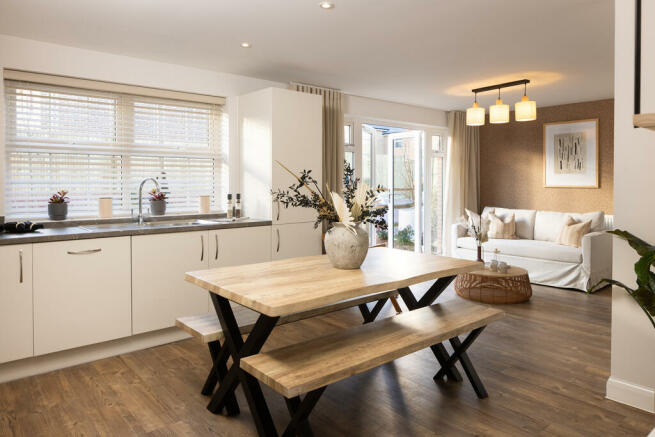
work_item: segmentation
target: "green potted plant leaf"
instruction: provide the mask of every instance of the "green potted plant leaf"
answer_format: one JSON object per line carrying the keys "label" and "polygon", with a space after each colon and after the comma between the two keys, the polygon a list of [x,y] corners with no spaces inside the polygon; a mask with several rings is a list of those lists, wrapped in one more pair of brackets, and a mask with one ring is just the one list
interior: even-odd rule
{"label": "green potted plant leaf", "polygon": [[626,241],[638,254],[640,258],[635,264],[635,268],[637,287],[633,289],[618,281],[611,279],[603,279],[587,292],[591,292],[602,286],[609,284],[623,288],[637,303],[641,307],[655,329],[655,274],[651,270],[651,266],[655,266],[655,247],[627,231],[621,230],[614,230],[609,232]]}
{"label": "green potted plant leaf", "polygon": [[62,220],[66,219],[68,210],[69,197],[67,197],[68,191],[62,189],[51,196],[48,201],[48,215],[51,220]]}
{"label": "green potted plant leaf", "polygon": [[149,192],[150,200],[150,211],[152,215],[165,215],[166,210],[167,196],[165,192],[159,191],[154,188]]}

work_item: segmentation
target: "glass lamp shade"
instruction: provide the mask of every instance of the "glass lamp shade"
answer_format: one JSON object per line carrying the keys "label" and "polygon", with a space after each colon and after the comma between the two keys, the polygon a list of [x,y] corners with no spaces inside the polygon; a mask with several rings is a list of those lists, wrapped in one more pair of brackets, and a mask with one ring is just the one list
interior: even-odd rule
{"label": "glass lamp shade", "polygon": [[496,124],[501,123],[509,123],[509,105],[503,104],[501,99],[497,99],[496,104],[489,107],[489,117],[490,123]]}
{"label": "glass lamp shade", "polygon": [[473,107],[467,108],[466,115],[466,124],[469,126],[479,126],[484,125],[485,121],[485,109],[479,106],[478,102],[474,102]]}
{"label": "glass lamp shade", "polygon": [[536,113],[537,113],[535,101],[530,101],[527,96],[523,96],[521,101],[515,104],[515,120],[519,122],[524,121],[529,121],[536,120]]}

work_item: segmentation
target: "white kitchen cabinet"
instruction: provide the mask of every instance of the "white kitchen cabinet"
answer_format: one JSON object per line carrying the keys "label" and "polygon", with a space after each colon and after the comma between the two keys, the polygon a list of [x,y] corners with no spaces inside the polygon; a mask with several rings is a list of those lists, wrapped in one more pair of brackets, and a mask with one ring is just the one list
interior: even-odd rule
{"label": "white kitchen cabinet", "polygon": [[9,245],[0,247],[0,305],[0,356],[0,363],[16,360],[32,356],[34,352],[33,348],[32,277],[32,244],[24,245]]}
{"label": "white kitchen cabinet", "polygon": [[176,317],[206,313],[208,309],[207,291],[184,280],[185,272],[209,268],[209,231],[198,231],[135,236],[132,237],[132,332],[136,334],[174,326]]}
{"label": "white kitchen cabinet", "polygon": [[320,255],[322,252],[321,228],[314,229],[313,223],[300,223],[296,224],[272,225],[271,254],[273,260],[315,255]]}
{"label": "white kitchen cabinet", "polygon": [[264,262],[271,260],[270,244],[271,238],[271,226],[259,226],[255,227],[238,228],[217,230],[209,232],[209,267],[211,268],[231,266]]}
{"label": "white kitchen cabinet", "polygon": [[130,265],[130,236],[33,244],[34,343],[34,354],[39,355],[129,336],[131,332]]}
{"label": "white kitchen cabinet", "polygon": [[315,218],[315,212],[309,209],[297,208],[284,209],[272,201],[271,190],[284,189],[297,181],[274,161],[278,160],[296,174],[304,169],[312,171],[312,175],[322,188],[322,96],[275,88],[268,88],[239,97],[238,105],[242,171],[241,178],[244,215],[254,218],[272,219],[273,224],[282,224],[312,222]]}

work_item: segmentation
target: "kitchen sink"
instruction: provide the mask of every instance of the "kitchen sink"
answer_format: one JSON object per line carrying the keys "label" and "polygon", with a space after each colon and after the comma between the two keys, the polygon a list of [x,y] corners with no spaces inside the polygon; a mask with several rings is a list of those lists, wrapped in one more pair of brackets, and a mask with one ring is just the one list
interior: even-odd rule
{"label": "kitchen sink", "polygon": [[215,224],[216,222],[207,220],[191,219],[193,220],[185,219],[173,220],[151,221],[143,222],[141,225],[136,222],[112,223],[80,226],[81,228],[89,230],[114,230],[135,229],[142,228],[165,227],[181,227],[199,225],[206,225]]}

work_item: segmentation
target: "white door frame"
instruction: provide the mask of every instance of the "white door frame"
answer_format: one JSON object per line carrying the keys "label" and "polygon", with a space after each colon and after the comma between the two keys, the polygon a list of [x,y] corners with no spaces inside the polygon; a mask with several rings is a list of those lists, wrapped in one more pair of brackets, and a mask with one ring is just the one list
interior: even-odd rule
{"label": "white door frame", "polygon": [[[437,153],[443,157],[443,162],[446,163],[447,154],[448,129],[446,127],[414,123],[400,122],[389,120],[372,118],[346,114],[343,122],[352,126],[355,149],[355,176],[361,179],[362,175],[362,124],[368,124],[383,125],[422,131],[422,148],[416,148],[422,151],[415,161],[415,192],[416,206],[415,223],[416,227],[415,238],[415,251],[431,253],[432,235],[431,203],[432,173],[432,153]],[[390,193],[389,210],[393,213],[393,143],[390,141],[389,160],[391,182]],[[431,139],[434,135],[441,136],[441,152],[432,151]],[[375,153],[371,153],[372,185],[377,185],[375,178]],[[388,247],[392,247],[393,241],[393,223],[391,223],[391,234],[388,240]],[[442,224],[442,236],[445,231]],[[441,186],[446,190],[445,184]]]}

